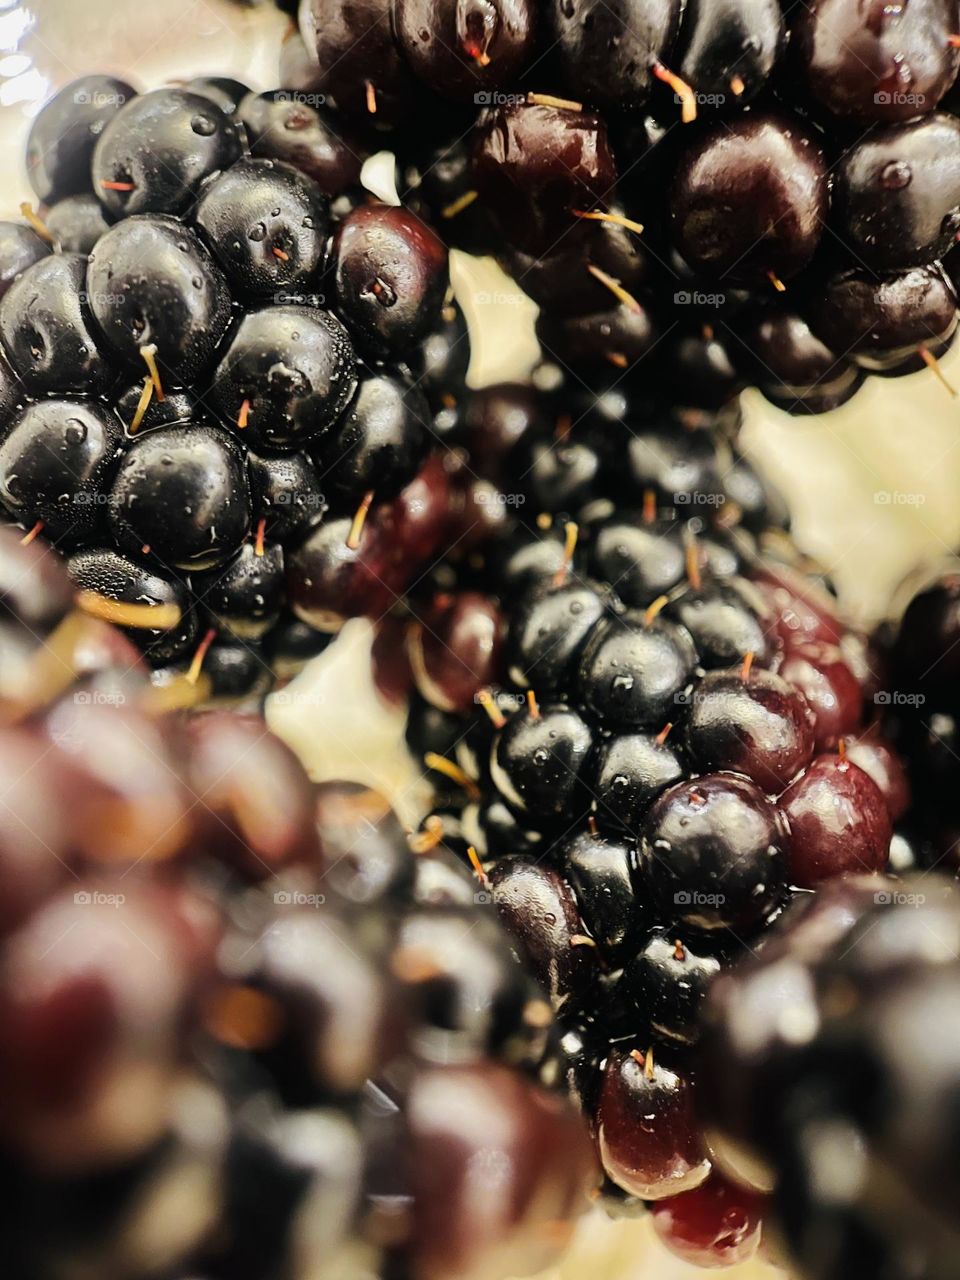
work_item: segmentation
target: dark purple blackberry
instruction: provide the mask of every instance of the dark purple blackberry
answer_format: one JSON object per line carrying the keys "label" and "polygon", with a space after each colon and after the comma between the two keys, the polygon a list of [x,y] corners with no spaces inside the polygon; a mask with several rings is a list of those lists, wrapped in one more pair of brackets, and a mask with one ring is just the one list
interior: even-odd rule
{"label": "dark purple blackberry", "polygon": [[86,76],[72,82],[45,104],[32,124],[27,143],[26,166],[31,186],[43,204],[52,204],[64,197],[86,192],[90,185],[90,167],[96,145],[108,124],[117,116],[125,104],[136,98],[136,92],[128,83],[106,76]]}
{"label": "dark purple blackberry", "polygon": [[213,76],[202,76],[191,79],[184,87],[190,92],[210,99],[228,116],[236,115],[240,104],[251,92],[249,86],[232,78]]}
{"label": "dark purple blackberry", "polygon": [[331,427],[349,403],[356,384],[353,348],[342,324],[329,312],[308,305],[279,305],[248,313],[234,332],[214,377],[211,396],[224,424],[244,432],[244,440],[255,449],[285,451],[300,448]]}
{"label": "dark purple blackberry", "polygon": [[510,806],[537,825],[575,818],[586,805],[583,782],[593,744],[593,736],[588,726],[577,712],[562,704],[520,710],[511,718],[495,741],[490,763],[491,775],[497,789]]}
{"label": "dark purple blackberry", "polygon": [[360,374],[355,396],[343,414],[329,442],[324,443],[319,463],[322,482],[326,473],[325,460],[329,458],[336,490],[345,500],[358,502],[368,490],[374,492],[380,500],[392,498],[413,478],[423,461],[428,447],[430,415],[426,400],[416,384],[401,372],[372,371]]}
{"label": "dark purple blackberry", "polygon": [[675,71],[696,91],[698,103],[723,109],[744,106],[762,91],[774,71],[784,43],[785,25],[781,6],[773,0],[750,0],[746,4],[733,0],[695,0],[683,9],[679,55],[675,60]]}
{"label": "dark purple blackberry", "polygon": [[686,942],[676,932],[655,927],[645,939],[634,957],[626,964],[617,989],[623,999],[635,1004],[640,1015],[647,1020],[655,1033],[669,1041],[692,1044],[699,1037],[704,1003],[711,983],[724,966],[708,942],[686,931]]}
{"label": "dark purple blackberry", "polygon": [[168,88],[135,97],[115,113],[101,132],[92,156],[93,189],[113,218],[148,213],[182,214],[192,207],[205,178],[234,164],[242,155],[244,143],[239,127],[209,98],[177,88]]}
{"label": "dark purple blackberry", "polygon": [[0,336],[11,364],[32,394],[71,393],[95,394],[106,389],[112,373],[108,361],[98,347],[96,332],[89,315],[95,308],[89,289],[86,262],[80,254],[59,254],[43,257],[16,279],[7,290],[0,302]]}
{"label": "dark purple blackberry", "polygon": [[156,557],[157,563],[182,570],[199,570],[223,564],[236,552],[250,528],[251,501],[242,448],[222,428],[198,424],[154,430],[135,440],[120,459],[109,493],[108,509],[111,528],[118,546],[132,556]]}
{"label": "dark purple blackberry", "polygon": [[0,260],[3,264],[0,268],[0,299],[4,296],[14,282],[30,267],[50,254],[51,250],[49,243],[42,239],[33,228],[24,224],[4,221],[0,223]]}
{"label": "dark purple blackberry", "polygon": [[956,11],[951,0],[924,0],[904,11],[888,14],[878,2],[855,16],[841,0],[817,0],[812,4],[797,5],[791,15],[793,65],[802,86],[817,104],[840,119],[862,124],[876,121],[898,122],[931,112],[956,79],[960,63],[960,52],[951,37],[956,35]]}
{"label": "dark purple blackberry", "polygon": [[326,196],[335,197],[358,183],[365,150],[332,114],[318,110],[301,99],[302,95],[277,91],[260,95],[250,94],[242,101],[237,115],[244,126],[251,155],[292,165],[314,181]]}
{"label": "dark purple blackberry", "polygon": [[196,235],[175,218],[163,214],[124,219],[98,241],[87,266],[86,286],[88,306],[108,345],[129,366],[145,373],[143,350],[152,347],[162,382],[176,387],[189,385],[209,365],[231,319],[231,300],[227,282]]}
{"label": "dark purple blackberry", "polygon": [[88,255],[102,235],[106,233],[110,225],[106,218],[101,204],[93,194],[83,193],[64,197],[46,211],[43,221],[62,254],[73,253]]}
{"label": "dark purple blackberry", "polygon": [[248,460],[255,527],[262,519],[266,538],[273,542],[284,544],[304,535],[312,526],[322,520],[328,507],[328,500],[323,491],[323,484],[315,464],[307,454],[301,452],[262,456],[250,451]]}
{"label": "dark purple blackberry", "polygon": [[537,32],[537,8],[527,0],[441,0],[398,0],[393,15],[395,38],[413,73],[430,89],[457,102],[487,101],[491,92],[509,87],[524,71],[533,54]]}
{"label": "dark purple blackberry", "polygon": [[879,279],[871,273],[853,270],[829,276],[812,302],[807,318],[813,332],[832,349],[846,352],[858,365],[871,372],[907,372],[923,367],[922,354],[936,358],[947,349],[957,330],[957,293],[938,262],[931,266],[914,268],[904,273]]}
{"label": "dark purple blackberry", "polygon": [[359,347],[375,358],[403,357],[432,330],[440,317],[448,282],[447,255],[443,244],[429,226],[403,208],[374,204],[357,207],[340,223],[335,234],[332,252],[333,283],[336,305]]}
{"label": "dark purple blackberry", "polygon": [[644,5],[632,0],[621,0],[614,6],[598,6],[587,0],[553,0],[548,9],[551,37],[555,41],[562,75],[570,91],[604,111],[634,111],[646,104],[656,83],[655,70],[662,61],[669,61],[680,23],[681,5],[675,0],[660,0]]}
{"label": "dark purple blackberry", "polygon": [[282,547],[274,543],[265,544],[258,541],[243,546],[232,561],[215,571],[208,581],[206,574],[195,574],[191,580],[191,586],[200,604],[213,615],[220,628],[241,640],[260,639],[278,620],[284,600],[284,559]]}
{"label": "dark purple blackberry", "polygon": [[39,525],[51,540],[72,544],[104,523],[107,511],[102,500],[117,466],[122,434],[116,414],[92,401],[50,399],[29,404],[14,417],[0,446],[0,499],[8,512],[26,527]]}
{"label": "dark purple blackberry", "polygon": [[612,199],[617,172],[602,118],[574,103],[553,104],[549,99],[537,101],[534,94],[526,101],[483,111],[474,130],[474,178],[480,196],[508,243],[530,254],[550,254],[574,222],[574,210],[590,211]]}
{"label": "dark purple blackberry", "polygon": [[187,586],[177,577],[164,575],[110,549],[101,549],[77,551],[67,563],[71,581],[78,589],[93,592],[122,604],[157,606],[179,613],[179,621],[170,622],[166,629],[128,627],[125,632],[146,654],[151,664],[163,666],[180,658],[192,656],[198,641],[198,625],[197,612]]}
{"label": "dark purple blackberry", "polygon": [[867,268],[889,274],[928,264],[944,256],[953,245],[960,223],[960,119],[939,112],[914,122],[872,132],[846,153],[833,178],[833,224],[847,251]]}
{"label": "dark purple blackberry", "polygon": [[769,284],[771,277],[782,282],[791,279],[809,263],[819,244],[828,208],[827,162],[816,136],[797,120],[779,115],[750,115],[712,127],[682,151],[672,189],[670,206],[673,242],[686,263],[705,276],[745,285]]}
{"label": "dark purple blackberry", "polygon": [[748,318],[741,332],[742,345],[739,351],[739,365],[756,383],[765,396],[775,404],[793,413],[819,413],[838,407],[851,398],[862,384],[864,373],[845,355],[839,355],[814,334],[806,320],[791,310],[770,309]]}
{"label": "dark purple blackberry", "polygon": [[[773,1188],[771,1206],[794,1264],[823,1276],[841,1274],[855,1258],[880,1271],[909,1257],[918,1274],[947,1274],[958,1244],[949,1191],[957,1177],[950,1115],[960,1068],[952,1039],[933,1030],[952,1026],[956,1015],[956,952],[958,913],[955,890],[939,877],[927,875],[892,885],[866,877],[833,887],[783,921],[777,942],[716,984],[710,999],[708,1027],[701,1059],[704,1113],[717,1138],[714,1152],[739,1180],[747,1161],[766,1170]],[[828,1195],[817,1173],[828,1140],[834,1158],[864,1171],[839,1198]],[[901,1170],[888,1194],[878,1193],[874,1174],[880,1167]],[[931,1036],[935,1050],[917,1056],[910,1048]],[[723,1080],[713,1073],[723,1063]]]}
{"label": "dark purple blackberry", "polygon": [[242,297],[264,297],[271,294],[275,302],[310,293],[317,282],[328,228],[328,202],[316,184],[294,167],[274,160],[252,159],[238,162],[207,186],[195,212],[196,222],[224,272],[235,295]]}
{"label": "dark purple blackberry", "polygon": [[410,115],[415,103],[415,82],[395,39],[391,5],[385,0],[364,0],[356,6],[343,7],[331,0],[310,0],[299,7],[300,26],[307,49],[316,59],[315,84],[333,99],[338,110],[350,119],[377,127],[392,128],[404,122]]}

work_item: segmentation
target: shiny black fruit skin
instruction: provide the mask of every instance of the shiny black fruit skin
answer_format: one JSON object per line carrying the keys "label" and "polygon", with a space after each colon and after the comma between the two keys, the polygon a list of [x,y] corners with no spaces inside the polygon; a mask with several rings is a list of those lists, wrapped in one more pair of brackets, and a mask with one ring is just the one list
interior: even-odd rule
{"label": "shiny black fruit skin", "polygon": [[633,884],[634,852],[629,844],[588,833],[581,833],[565,843],[556,853],[559,868],[573,886],[583,919],[594,939],[609,953],[617,953],[641,918],[642,906],[635,897]]}
{"label": "shiny black fruit skin", "polygon": [[176,578],[165,576],[109,548],[77,551],[66,563],[71,580],[77,589],[96,592],[113,600],[131,604],[173,604],[181,609],[181,619],[178,625],[167,630],[136,628],[123,628],[125,632],[143,652],[152,666],[160,666],[190,655],[196,646],[198,629],[197,615],[187,586]]}
{"label": "shiny black fruit skin", "polygon": [[697,653],[688,633],[682,628],[658,618],[648,623],[641,616],[633,614],[623,619],[613,619],[596,628],[581,657],[578,676],[579,695],[584,705],[608,727],[625,731],[646,728],[658,731],[675,718],[685,690],[697,667]]}
{"label": "shiny black fruit skin", "polygon": [[[249,313],[237,328],[215,374],[211,396],[225,424],[242,432],[243,442],[257,450],[295,450],[328,429],[344,410],[357,386],[353,348],[342,324],[331,314],[316,307],[303,305],[280,305]],[[245,428],[238,428],[245,400],[249,406]]]}
{"label": "shiny black fruit skin", "polygon": [[575,224],[573,210],[590,211],[613,199],[616,176],[616,165],[602,118],[592,111],[565,109],[539,103],[518,103],[483,111],[473,131],[474,179],[484,207],[489,210],[506,242],[535,257],[557,251],[559,239]]}
{"label": "shiny black fruit skin", "polygon": [[284,597],[284,560],[282,548],[276,544],[267,544],[259,555],[253,542],[243,544],[234,560],[207,575],[195,574],[190,582],[197,598],[223,628],[239,639],[258,639],[279,619]]}
{"label": "shiny black fruit skin", "polygon": [[[345,116],[374,127],[393,127],[409,116],[415,101],[416,82],[402,57],[394,37],[391,0],[360,0],[346,5],[337,0],[310,0],[300,5],[300,28],[308,51],[315,52],[318,63],[317,87],[334,98],[338,110]],[[377,110],[371,114],[369,99],[372,92]]]}
{"label": "shiny black fruit skin", "polygon": [[51,253],[51,246],[40,238],[33,229],[23,223],[0,221],[0,299],[4,296],[13,282],[33,264]]}
{"label": "shiny black fruit skin", "polygon": [[833,200],[834,206],[833,224],[840,239],[859,263],[885,274],[927,264],[944,255],[953,244],[960,224],[960,122],[954,116],[938,113],[908,124],[874,131],[846,153],[834,172]]}
{"label": "shiny black fruit skin", "polygon": [[491,755],[491,774],[498,791],[516,811],[541,821],[558,820],[571,821],[586,801],[581,794],[581,782],[593,744],[593,734],[577,712],[564,705],[547,706],[536,714],[526,710],[517,712],[495,738]]}
{"label": "shiny black fruit skin", "polygon": [[447,250],[434,231],[404,208],[372,204],[358,207],[338,226],[333,245],[333,276],[337,307],[360,348],[377,359],[404,355],[437,325],[448,284]]}
{"label": "shiny black fruit skin", "polygon": [[416,385],[402,374],[383,371],[361,374],[357,393],[328,442],[323,442],[318,465],[323,476],[325,465],[330,468],[330,478],[344,498],[355,499],[372,490],[379,500],[393,498],[414,477],[424,459],[429,441],[428,428],[430,413],[426,400]]}
{"label": "shiny black fruit skin", "polygon": [[680,783],[660,796],[647,815],[640,844],[638,895],[648,895],[661,915],[696,929],[741,928],[757,925],[780,900],[785,888],[785,826],[777,810],[756,785],[734,774],[711,774]]}
{"label": "shiny black fruit skin", "polygon": [[268,159],[248,159],[238,162],[206,188],[196,210],[196,222],[236,295],[258,297],[273,296],[275,301],[297,301],[295,296],[309,293],[321,266],[328,225],[328,203],[316,183],[289,165]]}
{"label": "shiny black fruit skin", "polygon": [[15,519],[29,525],[42,519],[46,536],[52,540],[78,538],[98,523],[105,512],[100,500],[117,457],[122,438],[120,424],[113,412],[93,402],[50,399],[30,404],[16,415],[0,447],[0,500]]}
{"label": "shiny black fruit skin", "polygon": [[304,534],[313,525],[322,519],[328,505],[316,467],[310,457],[302,452],[271,456],[249,452],[248,463],[253,502],[253,522],[264,517],[266,537],[273,542],[284,543]]}
{"label": "shiny black fruit skin", "polygon": [[209,98],[228,116],[236,115],[241,102],[251,93],[250,87],[234,79],[223,77],[196,77],[188,82],[185,87],[188,92]]}
{"label": "shiny black fruit skin", "polygon": [[157,347],[156,358],[165,388],[188,385],[209,364],[231,317],[231,299],[225,278],[195,234],[170,216],[147,215],[118,222],[99,242],[90,257],[87,275],[87,293],[92,313],[109,344],[129,365],[145,375],[147,371],[139,350],[150,343]]}
{"label": "shiny black fruit skin", "polygon": [[[116,217],[147,213],[184,213],[193,205],[204,179],[236,162],[243,154],[244,142],[238,127],[211,99],[176,88],[164,88],[133,99],[108,124],[97,143],[91,169],[94,190],[108,211]],[[104,183],[133,184],[133,190],[115,189]]]}
{"label": "shiny black fruit skin", "polygon": [[913,0],[894,9],[883,0],[870,0],[852,7],[846,0],[814,0],[797,5],[791,21],[791,54],[795,73],[813,99],[836,116],[858,122],[880,121],[897,122],[931,112],[956,79],[960,63],[960,51],[948,42],[958,26],[956,0]]}
{"label": "shiny black fruit skin", "polygon": [[134,383],[116,398],[114,407],[122,420],[128,439],[158,427],[169,426],[192,421],[197,407],[197,398],[191,391],[167,391],[163,402],[153,395],[136,432],[131,433],[130,429],[138,410],[144,383],[140,381]]}
{"label": "shiny black fruit skin", "polygon": [[778,0],[689,0],[684,10],[675,70],[700,95],[716,95],[719,100],[715,105],[729,109],[746,105],[767,83],[780,55],[784,37],[783,14]]}
{"label": "shiny black fruit skin", "polygon": [[475,95],[511,86],[533,53],[537,29],[537,9],[531,0],[405,0],[397,0],[392,14],[397,41],[412,70],[423,83],[444,97],[463,103],[477,102]]}
{"label": "shiny black fruit skin", "polygon": [[618,0],[610,5],[595,0],[552,0],[547,9],[551,35],[557,42],[558,60],[566,85],[575,96],[606,112],[635,111],[647,101],[655,83],[651,67],[659,61],[668,62],[678,32],[681,10],[679,0]]}
{"label": "shiny black fruit skin", "polygon": [[185,570],[209,569],[228,560],[240,546],[249,530],[251,510],[249,488],[242,452],[229,434],[216,426],[186,425],[148,432],[130,445],[121,461],[110,493],[109,516],[118,547],[134,556],[154,554],[160,562]]}
{"label": "shiny black fruit skin", "polygon": [[869,372],[884,372],[921,366],[916,352],[922,346],[935,355],[942,354],[957,328],[957,294],[939,263],[879,279],[872,273],[852,271],[829,277],[813,294],[807,317],[811,330],[831,348],[844,351]]}
{"label": "shiny black fruit skin", "polygon": [[89,254],[97,242],[109,229],[110,225],[104,215],[103,207],[93,195],[86,193],[66,197],[48,209],[43,219],[47,228],[53,236],[60,252],[69,253]]}
{"label": "shiny black fruit skin", "polygon": [[226,706],[259,699],[269,690],[272,678],[271,671],[257,645],[247,640],[241,641],[224,634],[212,644],[203,661],[202,673],[210,681],[212,701]]}
{"label": "shiny black fruit skin", "polygon": [[721,961],[698,940],[691,942],[689,933],[683,931],[687,941],[675,930],[656,928],[650,934],[635,957],[627,963],[617,989],[621,998],[635,1005],[656,1034],[683,1043],[693,1043],[698,1039],[702,1006],[712,980],[721,970]]}
{"label": "shiny black fruit skin", "polygon": [[104,389],[114,374],[98,348],[96,331],[89,320],[85,259],[76,253],[41,258],[10,286],[0,304],[0,335],[11,363],[28,389],[37,394],[56,392],[76,392],[94,394]]}
{"label": "shiny black fruit skin", "polygon": [[305,102],[289,100],[291,95],[279,92],[248,96],[241,105],[239,116],[245,128],[252,156],[287,162],[315,181],[326,196],[332,197],[358,183],[365,150],[358,141],[345,133],[338,118],[319,111]]}
{"label": "shiny black fruit skin", "polygon": [[625,830],[635,837],[639,835],[643,817],[657,796],[684,776],[684,763],[668,736],[666,741],[660,742],[652,735],[637,733],[625,733],[602,739],[596,750],[593,768],[593,815],[601,829]]}
{"label": "shiny black fruit skin", "polygon": [[809,262],[819,243],[828,209],[827,165],[817,141],[799,121],[781,115],[749,114],[710,128],[682,152],[671,190],[670,202],[673,243],[685,261],[702,275],[734,284],[771,286],[768,273],[773,272],[783,282],[793,277]]}
{"label": "shiny black fruit skin", "polygon": [[530,594],[515,611],[511,622],[508,653],[510,679],[521,688],[530,687],[545,692],[564,691],[572,682],[580,655],[595,627],[610,605],[606,596],[588,583],[574,582]]}
{"label": "shiny black fruit skin", "polygon": [[650,351],[655,347],[658,335],[653,319],[647,308],[640,304],[636,310],[621,305],[575,317],[555,317],[542,311],[537,320],[536,333],[548,356],[584,375],[600,376],[614,366],[619,369],[639,366]]}
{"label": "shiny black fruit skin", "polygon": [[818,413],[840,406],[854,395],[863,381],[863,373],[852,361],[834,352],[812,332],[806,320],[794,311],[773,309],[749,317],[740,329],[739,367],[750,375],[767,399],[793,413]]}
{"label": "shiny black fruit skin", "polygon": [[112,77],[92,75],[71,82],[45,105],[34,120],[27,141],[26,162],[28,178],[34,191],[43,203],[50,204],[63,198],[89,189],[91,160],[98,140],[108,123],[114,119],[124,105],[136,97],[136,91],[128,84]]}

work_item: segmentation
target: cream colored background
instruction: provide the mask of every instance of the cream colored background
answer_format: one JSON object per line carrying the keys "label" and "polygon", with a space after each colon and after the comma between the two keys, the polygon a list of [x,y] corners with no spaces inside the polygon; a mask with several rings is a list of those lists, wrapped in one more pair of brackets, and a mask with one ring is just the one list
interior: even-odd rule
{"label": "cream colored background", "polygon": [[[847,608],[864,623],[883,615],[895,586],[911,568],[952,552],[960,538],[960,407],[928,371],[899,380],[872,379],[849,406],[817,419],[793,419],[767,405],[757,393],[746,393],[743,447],[789,497],[799,542],[831,568]],[[127,77],[142,88],[169,78],[205,73],[231,74],[259,88],[275,87],[277,51],[287,20],[266,5],[248,8],[213,0],[0,0],[0,161],[4,195],[0,216],[15,216],[20,199],[31,198],[22,170],[22,142],[31,117],[48,94],[79,74],[102,71]],[[297,747],[316,777],[349,775],[390,789],[414,813],[424,800],[419,771],[402,754],[402,717],[383,708],[368,679],[369,627],[356,621],[316,665],[270,702],[269,721]],[[470,381],[474,384],[527,375],[537,354],[531,331],[534,310],[491,265],[458,256],[453,267],[458,296],[470,319],[474,350]],[[661,1249],[644,1223],[611,1225],[597,1213],[584,1222],[560,1274],[563,1280],[681,1280],[703,1274],[676,1261]],[[959,348],[944,360],[944,373],[960,385]],[[776,1275],[758,1264],[727,1275]]]}

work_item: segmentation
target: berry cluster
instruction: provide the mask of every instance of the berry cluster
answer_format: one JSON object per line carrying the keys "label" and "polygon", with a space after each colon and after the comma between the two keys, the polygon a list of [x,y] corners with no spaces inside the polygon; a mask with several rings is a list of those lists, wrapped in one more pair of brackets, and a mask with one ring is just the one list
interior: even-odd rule
{"label": "berry cluster", "polygon": [[[622,0],[598,5],[594,0],[373,0],[356,13],[334,0],[301,0],[298,52],[287,60],[301,87],[322,93],[357,124],[395,130],[412,191],[459,243],[493,253],[542,307],[538,334],[548,356],[588,381],[615,367],[665,382],[683,402],[706,407],[731,398],[749,381],[790,412],[820,412],[853,396],[866,372],[895,375],[936,363],[958,327],[954,239],[960,226],[960,133],[955,85],[960,62],[960,21],[955,0],[918,0],[894,8],[872,0],[866,12],[838,0],[786,6],[775,0]],[[407,134],[412,123],[419,137],[411,149]]]}
{"label": "berry cluster", "polygon": [[[533,1078],[550,1033],[551,1011],[532,978],[512,959],[496,916],[466,869],[406,833],[381,796],[353,785],[313,785],[290,750],[255,717],[213,711],[181,718],[135,666],[128,642],[104,622],[87,617],[63,567],[50,550],[0,529],[3,670],[0,769],[5,799],[0,832],[0,1160],[8,1179],[2,1232],[12,1273],[47,1280],[85,1272],[132,1279],[202,1275],[212,1280],[312,1275],[507,1276],[551,1262],[596,1177],[592,1153],[574,1113]],[[477,1168],[496,1170],[496,1200],[477,1194]]]}
{"label": "berry cluster", "polygon": [[960,1240],[952,1191],[958,1172],[955,1101],[960,1065],[956,1035],[960,989],[960,905],[954,884],[927,874],[895,884],[861,877],[833,886],[792,912],[758,955],[716,982],[710,994],[701,1058],[701,1099],[710,1127],[715,1159],[733,1176],[772,1189],[771,1210],[802,1274],[830,1280],[853,1274],[945,1278],[955,1273]]}
{"label": "berry cluster", "polygon": [[[613,1196],[665,1203],[658,1229],[684,1257],[734,1262],[757,1244],[759,1204],[714,1174],[695,1110],[697,1041],[702,1001],[715,976],[752,947],[789,902],[840,876],[887,870],[892,828],[909,799],[903,767],[874,722],[875,658],[865,638],[843,625],[831,596],[809,575],[785,533],[767,528],[776,503],[724,441],[664,423],[632,426],[629,461],[618,448],[621,493],[647,485],[637,509],[604,498],[609,470],[586,443],[567,470],[557,462],[569,446],[542,433],[551,406],[530,392],[502,386],[477,393],[463,406],[465,423],[526,420],[526,430],[504,447],[501,465],[532,458],[526,479],[539,516],[524,526],[518,515],[489,538],[482,558],[449,565],[405,631],[415,695],[407,738],[437,777],[454,783],[424,828],[469,860],[557,1011],[562,1033],[541,1066],[546,1079],[564,1079],[590,1122]],[[728,1214],[743,1216],[743,1232],[721,1231]],[[710,1222],[717,1231],[713,1246],[702,1238]]]}
{"label": "berry cluster", "polygon": [[[379,572],[390,601],[436,546],[416,520],[431,474],[427,460],[431,406],[444,371],[430,354],[447,324],[447,250],[430,227],[408,209],[375,201],[358,185],[364,148],[318,113],[280,92],[258,96],[234,81],[200,80],[139,95],[127,84],[105,77],[87,77],[68,86],[40,111],[29,136],[26,170],[42,207],[1,228],[0,501],[9,517],[67,554],[74,583],[125,606],[155,605],[158,625],[133,632],[153,667],[183,670],[195,660],[214,676],[214,693],[234,698],[263,688],[271,665],[305,642],[288,611],[287,562],[324,519],[325,552],[338,557],[340,578]],[[310,590],[310,553],[291,570],[293,589]],[[393,560],[387,570],[379,561],[387,545]]]}

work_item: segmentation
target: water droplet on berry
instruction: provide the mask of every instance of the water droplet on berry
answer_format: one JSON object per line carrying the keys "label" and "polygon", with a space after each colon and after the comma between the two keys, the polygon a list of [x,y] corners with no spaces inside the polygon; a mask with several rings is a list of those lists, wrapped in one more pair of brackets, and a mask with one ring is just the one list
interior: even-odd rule
{"label": "water droplet on berry", "polygon": [[885,166],[881,172],[880,179],[882,187],[886,190],[899,190],[908,186],[912,179],[912,171],[909,165],[902,161],[892,161]]}
{"label": "water droplet on berry", "polygon": [[209,116],[198,114],[191,119],[191,128],[197,135],[208,137],[213,135],[216,130],[216,124]]}

